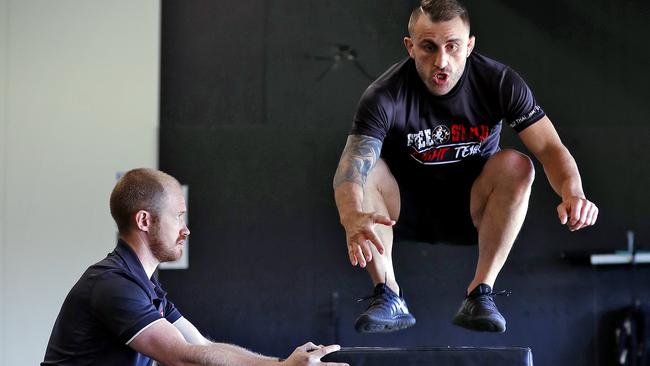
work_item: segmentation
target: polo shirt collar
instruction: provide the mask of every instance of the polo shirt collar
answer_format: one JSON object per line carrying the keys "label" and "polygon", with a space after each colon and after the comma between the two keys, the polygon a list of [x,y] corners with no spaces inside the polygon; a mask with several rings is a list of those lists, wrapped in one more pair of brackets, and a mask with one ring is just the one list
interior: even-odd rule
{"label": "polo shirt collar", "polygon": [[148,285],[147,288],[152,299],[162,298],[167,294],[160,286],[158,282],[155,278],[148,278],[144,269],[139,259],[133,250],[125,241],[120,238],[116,246],[115,251],[122,259],[129,271],[143,283]]}

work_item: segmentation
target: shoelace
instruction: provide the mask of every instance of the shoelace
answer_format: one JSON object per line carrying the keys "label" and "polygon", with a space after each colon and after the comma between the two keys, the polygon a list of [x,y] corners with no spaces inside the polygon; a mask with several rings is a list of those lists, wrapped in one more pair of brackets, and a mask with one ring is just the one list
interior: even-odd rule
{"label": "shoelace", "polygon": [[[473,299],[487,308],[492,308],[496,311],[496,306],[494,300],[494,296],[510,296],[512,291],[504,290],[496,292],[492,291],[489,293],[473,296]],[[474,309],[474,306],[470,305],[470,308],[473,313]]]}
{"label": "shoelace", "polygon": [[392,297],[387,294],[379,294],[379,297],[377,294],[373,294],[361,298],[357,300],[358,303],[369,300],[372,300],[369,305],[369,308],[375,307],[380,309],[389,313],[394,313],[398,310],[399,306],[399,301],[392,301],[387,297]]}
{"label": "shoelace", "polygon": [[489,293],[481,293],[474,295],[466,295],[466,297],[478,298],[479,297],[485,296],[491,298],[495,296],[506,296],[506,297],[511,295],[511,291],[507,290],[503,290],[496,292],[492,291]]}
{"label": "shoelace", "polygon": [[488,294],[485,294],[491,297],[496,296],[506,296],[506,297],[511,295],[511,291],[507,290],[500,290],[502,291],[495,292],[493,291]]}
{"label": "shoelace", "polygon": [[511,295],[511,291],[506,290],[502,290],[497,292],[492,291],[489,293],[483,294],[479,294],[471,297],[475,298],[473,299],[478,299],[482,298],[485,299],[489,299],[494,302],[494,297],[497,296],[506,296],[506,297]]}
{"label": "shoelace", "polygon": [[357,299],[357,302],[360,303],[364,301],[370,300],[371,299],[375,297],[375,294],[371,294],[373,295],[370,295]]}

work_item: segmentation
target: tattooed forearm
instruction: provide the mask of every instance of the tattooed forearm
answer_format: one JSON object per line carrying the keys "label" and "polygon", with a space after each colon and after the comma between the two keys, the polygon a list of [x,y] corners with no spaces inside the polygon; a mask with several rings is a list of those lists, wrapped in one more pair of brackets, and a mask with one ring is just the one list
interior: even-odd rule
{"label": "tattooed forearm", "polygon": [[335,189],[345,182],[351,182],[359,184],[363,187],[366,181],[369,171],[373,168],[380,156],[382,141],[376,138],[362,135],[350,135],[348,139],[340,160],[334,179],[333,185]]}

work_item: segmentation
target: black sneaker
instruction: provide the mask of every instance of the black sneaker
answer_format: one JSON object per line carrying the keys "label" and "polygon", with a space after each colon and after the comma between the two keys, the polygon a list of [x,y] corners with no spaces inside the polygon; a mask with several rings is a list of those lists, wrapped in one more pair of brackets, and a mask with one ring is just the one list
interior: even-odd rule
{"label": "black sneaker", "polygon": [[506,320],[499,312],[493,300],[493,296],[498,295],[510,295],[509,291],[501,291],[497,293],[493,293],[491,287],[485,284],[479,284],[463,301],[460,308],[453,319],[453,324],[457,325],[464,328],[476,331],[504,333],[506,329]]}
{"label": "black sneaker", "polygon": [[365,298],[360,299],[359,302],[367,300],[371,300],[370,304],[365,312],[360,315],[355,322],[355,328],[358,332],[365,333],[383,333],[401,330],[413,326],[416,322],[415,318],[409,313],[405,300],[384,284],[377,284],[374,289],[374,294]]}

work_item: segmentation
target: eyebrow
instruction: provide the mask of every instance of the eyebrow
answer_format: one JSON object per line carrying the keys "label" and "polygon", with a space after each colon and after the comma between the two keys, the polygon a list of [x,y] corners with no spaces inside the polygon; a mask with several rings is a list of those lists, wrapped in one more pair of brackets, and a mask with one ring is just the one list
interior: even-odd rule
{"label": "eyebrow", "polygon": [[[461,43],[462,41],[462,39],[458,38],[450,38],[452,39],[445,40],[443,43],[443,44],[450,43]],[[437,43],[432,40],[428,38],[424,39],[422,39],[421,38],[420,43],[428,43],[436,45],[438,45],[438,43]]]}
{"label": "eyebrow", "polygon": [[438,45],[437,43],[432,41],[433,40],[425,39],[424,40],[420,40],[419,44],[420,43],[423,44],[427,43],[426,44]]}

